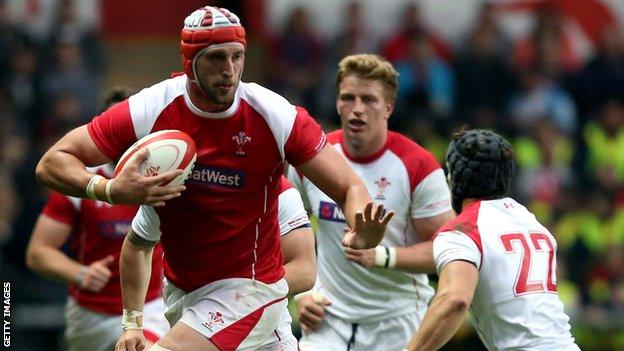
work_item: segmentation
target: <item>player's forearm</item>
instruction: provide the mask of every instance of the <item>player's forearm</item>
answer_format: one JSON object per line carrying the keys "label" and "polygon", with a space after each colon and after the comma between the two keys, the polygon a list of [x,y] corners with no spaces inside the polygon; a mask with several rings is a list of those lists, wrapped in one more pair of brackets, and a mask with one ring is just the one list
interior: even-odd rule
{"label": "player's forearm", "polygon": [[436,273],[436,268],[433,259],[433,241],[426,241],[407,247],[396,247],[396,262],[395,269],[415,273]]}
{"label": "player's forearm", "polygon": [[314,285],[316,277],[316,266],[307,261],[301,260],[295,260],[285,264],[284,268],[286,272],[284,277],[287,282],[289,289],[289,296],[295,295],[302,292],[312,289]]}
{"label": "player's forearm", "polygon": [[90,138],[86,126],[81,126],[71,131],[47,151],[38,163],[36,170],[36,177],[39,182],[57,191],[70,196],[81,197],[86,197],[86,186],[93,175],[86,170],[84,166],[93,166],[103,164],[110,161],[104,155],[99,152]]}
{"label": "player's forearm", "polygon": [[466,312],[469,306],[463,300],[453,298],[451,294],[439,292],[434,298],[420,327],[417,333],[410,341],[407,348],[408,351],[420,351],[437,350],[447,343],[461,325],[465,317]]}
{"label": "player's forearm", "polygon": [[44,185],[49,187],[61,193],[71,196],[85,198],[86,194],[85,190],[88,183],[93,174],[87,171],[84,164],[74,156],[68,153],[52,149],[46,153],[37,166],[36,172],[37,180]]}
{"label": "player's forearm", "polygon": [[48,278],[70,283],[76,283],[80,278],[81,270],[84,266],[78,262],[70,258],[58,249],[49,247],[39,246],[41,247],[32,247],[28,249],[26,262],[29,268],[39,274]]}
{"label": "player's forearm", "polygon": [[[347,189],[344,203],[341,204],[345,219],[349,227],[353,228],[355,224],[355,214],[358,212],[363,212],[366,205],[367,204],[372,201],[365,186],[358,177]],[[375,243],[368,247],[374,247],[379,243]]]}
{"label": "player's forearm", "polygon": [[130,241],[129,236],[134,233],[131,231],[124,241],[122,248],[120,259],[120,272],[121,288],[123,304],[124,309],[133,310],[142,310],[146,295],[151,274],[151,266],[153,246],[143,245],[138,245]]}

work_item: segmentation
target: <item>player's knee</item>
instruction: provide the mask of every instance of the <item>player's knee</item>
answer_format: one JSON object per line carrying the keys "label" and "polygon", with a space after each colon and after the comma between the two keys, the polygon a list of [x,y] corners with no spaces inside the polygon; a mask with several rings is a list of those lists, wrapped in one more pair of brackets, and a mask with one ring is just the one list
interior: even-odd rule
{"label": "player's knee", "polygon": [[148,350],[151,351],[172,351],[172,350],[162,347],[157,344],[155,344]]}

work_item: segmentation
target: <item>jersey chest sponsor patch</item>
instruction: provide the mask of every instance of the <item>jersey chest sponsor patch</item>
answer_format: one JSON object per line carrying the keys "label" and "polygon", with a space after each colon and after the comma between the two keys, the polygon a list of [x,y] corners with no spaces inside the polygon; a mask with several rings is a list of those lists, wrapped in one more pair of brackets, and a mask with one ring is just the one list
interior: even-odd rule
{"label": "jersey chest sponsor patch", "polygon": [[128,233],[131,228],[131,220],[120,220],[116,221],[102,221],[98,224],[98,228],[99,236],[113,239],[122,238]]}
{"label": "jersey chest sponsor patch", "polygon": [[346,223],[344,215],[338,205],[332,202],[320,201],[319,206],[319,219],[331,221],[335,222]]}
{"label": "jersey chest sponsor patch", "polygon": [[245,183],[245,174],[242,170],[222,168],[210,167],[197,164],[189,176],[187,182],[203,185],[209,185],[230,188],[243,188]]}

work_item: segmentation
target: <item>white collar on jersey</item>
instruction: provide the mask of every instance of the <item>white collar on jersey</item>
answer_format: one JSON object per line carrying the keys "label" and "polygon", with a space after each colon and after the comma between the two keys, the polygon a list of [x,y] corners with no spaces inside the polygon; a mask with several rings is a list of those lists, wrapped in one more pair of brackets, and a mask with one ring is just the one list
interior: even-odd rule
{"label": "white collar on jersey", "polygon": [[188,88],[185,81],[184,88],[184,100],[188,108],[195,114],[199,116],[208,118],[217,119],[224,119],[228,118],[234,114],[237,110],[239,106],[240,102],[239,90],[241,86],[242,82],[240,82],[235,92],[234,100],[231,106],[227,109],[223,111],[214,113],[201,110],[201,109],[194,105],[190,98],[188,91]]}

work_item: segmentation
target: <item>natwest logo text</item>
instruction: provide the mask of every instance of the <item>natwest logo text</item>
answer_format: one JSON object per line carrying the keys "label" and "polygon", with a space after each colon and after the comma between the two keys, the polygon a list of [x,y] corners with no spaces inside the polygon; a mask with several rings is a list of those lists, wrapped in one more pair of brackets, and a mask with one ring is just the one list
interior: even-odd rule
{"label": "natwest logo text", "polygon": [[244,186],[245,176],[244,172],[240,170],[210,167],[196,164],[188,179],[188,182],[197,184],[208,185],[213,185],[230,188],[241,188]]}
{"label": "natwest logo text", "polygon": [[346,222],[344,215],[338,205],[332,202],[320,201],[319,208],[319,219],[327,220],[335,222]]}

